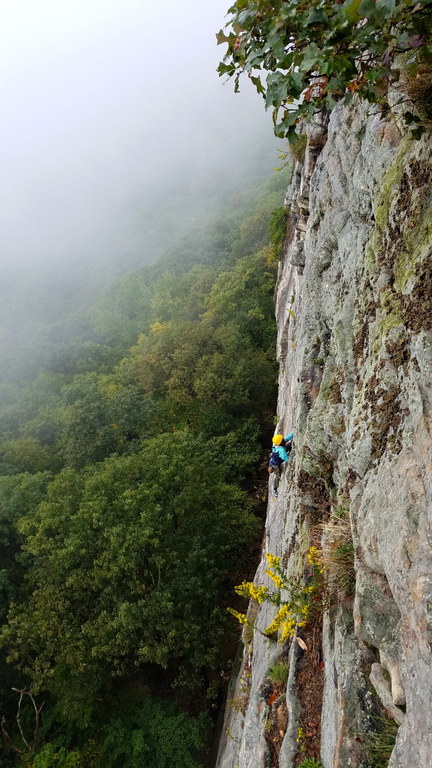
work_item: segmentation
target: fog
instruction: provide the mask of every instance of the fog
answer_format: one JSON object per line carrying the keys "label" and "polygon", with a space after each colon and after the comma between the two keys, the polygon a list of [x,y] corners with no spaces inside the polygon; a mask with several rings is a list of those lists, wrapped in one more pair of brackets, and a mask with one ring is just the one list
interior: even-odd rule
{"label": "fog", "polygon": [[241,95],[234,95],[231,83],[224,85],[215,70],[224,50],[216,45],[215,34],[225,22],[228,0],[166,0],[162,4],[149,0],[4,0],[0,5],[0,96],[2,107],[0,154],[0,255],[2,266],[39,265],[48,260],[63,264],[72,259],[91,258],[128,238],[135,243],[146,234],[139,231],[140,211],[174,185],[177,189],[199,177],[211,179],[217,168],[229,172],[225,165],[267,131],[270,146],[273,134],[262,103],[246,79]]}

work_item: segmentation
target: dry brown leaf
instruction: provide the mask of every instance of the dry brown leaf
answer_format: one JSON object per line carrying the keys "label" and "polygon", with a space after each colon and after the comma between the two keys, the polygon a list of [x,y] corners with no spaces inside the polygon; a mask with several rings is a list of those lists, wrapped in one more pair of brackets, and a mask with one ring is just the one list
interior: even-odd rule
{"label": "dry brown leaf", "polygon": [[309,650],[306,644],[300,637],[295,637],[296,641],[301,648],[305,651]]}

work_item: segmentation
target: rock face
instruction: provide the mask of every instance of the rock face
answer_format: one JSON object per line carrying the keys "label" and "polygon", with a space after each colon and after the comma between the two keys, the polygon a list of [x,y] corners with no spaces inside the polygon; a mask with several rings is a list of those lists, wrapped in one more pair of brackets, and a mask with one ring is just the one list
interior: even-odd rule
{"label": "rock face", "polygon": [[[378,115],[367,117],[361,106],[333,110],[328,123],[309,129],[305,159],[296,162],[286,203],[289,211],[285,253],[280,268],[276,301],[280,371],[277,432],[295,431],[295,451],[280,484],[278,499],[269,498],[262,557],[255,583],[267,584],[265,553],[280,555],[288,572],[298,570],[307,546],[319,540],[326,551],[327,523],[345,514],[354,550],[354,584],[329,602],[322,621],[322,637],[304,652],[293,640],[282,646],[245,627],[243,664],[228,703],[217,768],[291,768],[313,753],[326,768],[369,767],[367,754],[368,732],[377,729],[374,712],[399,725],[389,768],[432,767],[432,470],[432,162],[429,136],[417,141],[401,136],[395,123],[381,121]],[[291,660],[286,691],[276,699],[268,674],[270,665],[280,656]],[[271,605],[250,606],[256,628],[265,628],[273,617]],[[321,709],[319,751],[316,746],[319,723],[305,721],[309,695],[312,707]],[[304,671],[309,665],[310,678],[305,684]]]}

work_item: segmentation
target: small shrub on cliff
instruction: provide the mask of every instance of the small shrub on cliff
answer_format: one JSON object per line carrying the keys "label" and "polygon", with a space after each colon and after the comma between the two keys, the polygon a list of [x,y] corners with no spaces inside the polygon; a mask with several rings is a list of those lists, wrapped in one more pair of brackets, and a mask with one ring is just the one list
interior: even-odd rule
{"label": "small shrub on cliff", "polygon": [[[258,91],[265,99],[266,108],[272,107],[275,134],[280,137],[286,136],[290,142],[296,140],[296,127],[301,119],[311,120],[318,110],[331,110],[340,98],[350,99],[354,94],[371,103],[377,103],[384,109],[390,109],[386,97],[390,86],[397,84],[400,76],[398,57],[403,52],[411,53],[414,67],[429,66],[432,58],[430,12],[430,0],[312,0],[305,2],[298,0],[236,0],[229,10],[230,18],[226,26],[227,34],[222,29],[217,36],[218,42],[228,44],[226,55],[218,67],[219,74],[235,78],[235,90],[238,91],[240,74],[246,73]],[[263,70],[267,72],[266,79],[262,78]]]}
{"label": "small shrub on cliff", "polygon": [[392,720],[388,718],[375,718],[374,724],[375,730],[362,735],[365,740],[365,749],[371,768],[387,768],[396,740],[398,729],[397,724]]}
{"label": "small shrub on cliff", "polygon": [[287,660],[283,660],[274,663],[270,668],[267,673],[267,677],[276,685],[282,685],[286,683],[288,677],[289,669],[289,664]]}
{"label": "small shrub on cliff", "polygon": [[350,520],[349,509],[340,507],[333,511],[329,521],[321,526],[324,533],[325,541],[322,557],[322,562],[326,576],[325,580],[330,603],[342,595],[352,595],[355,585],[354,548]]}
{"label": "small shrub on cliff", "polygon": [[268,225],[269,237],[272,254],[274,258],[281,258],[283,245],[286,233],[287,219],[287,211],[285,207],[281,206],[273,211]]}
{"label": "small shrub on cliff", "polygon": [[301,133],[297,135],[297,140],[291,143],[290,148],[290,152],[294,160],[303,163],[305,156],[306,149],[307,145],[307,137],[306,133]]}
{"label": "small shrub on cliff", "polygon": [[299,764],[298,768],[323,768],[322,763],[317,760],[313,757],[309,757],[305,759]]}
{"label": "small shrub on cliff", "polygon": [[[274,604],[277,608],[277,612],[271,624],[263,630],[254,625],[255,629],[268,637],[278,633],[281,644],[296,634],[296,628],[305,626],[317,613],[322,605],[323,589],[323,571],[320,552],[317,547],[313,546],[308,550],[307,556],[311,577],[308,584],[303,583],[302,579],[288,578],[281,565],[281,558],[267,553],[267,559],[270,567],[265,572],[273,582],[275,589],[249,582],[244,582],[235,588],[236,593],[248,599],[252,599],[260,604],[266,602]],[[253,625],[246,615],[229,608],[229,612],[236,617],[241,624]]]}

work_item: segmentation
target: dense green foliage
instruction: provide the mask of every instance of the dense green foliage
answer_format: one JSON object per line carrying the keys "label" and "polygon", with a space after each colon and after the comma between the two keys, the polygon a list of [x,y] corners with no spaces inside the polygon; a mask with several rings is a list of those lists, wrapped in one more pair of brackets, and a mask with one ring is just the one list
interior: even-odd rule
{"label": "dense green foliage", "polygon": [[[229,9],[230,17],[227,34],[221,30],[217,36],[220,43],[227,43],[228,50],[218,69],[220,74],[235,78],[235,89],[239,88],[239,76],[246,72],[256,88],[265,97],[266,108],[272,107],[276,135],[296,141],[296,126],[301,119],[310,120],[318,110],[331,110],[339,99],[357,94],[368,102],[380,104],[383,109],[390,109],[386,98],[390,85],[396,86],[400,78],[399,54],[409,52],[411,77],[416,77],[426,63],[429,67],[432,56],[430,0],[293,0],[237,0]],[[406,115],[407,122],[416,121],[416,115],[409,111]],[[265,82],[260,76],[267,71]]]}
{"label": "dense green foliage", "polygon": [[[18,523],[26,541],[28,597],[11,609],[4,635],[11,649],[10,657],[22,666],[39,689],[52,688],[67,709],[91,690],[107,684],[107,674],[113,678],[129,670],[149,663],[161,665],[187,687],[196,687],[195,670],[214,664],[222,623],[223,609],[217,605],[231,574],[237,570],[237,558],[256,530],[241,490],[224,482],[225,471],[215,466],[211,450],[198,454],[190,447],[194,435],[186,430],[147,441],[141,451],[131,456],[114,456],[79,473],[65,468],[49,486],[45,501]],[[69,682],[64,690],[64,677]]]}
{"label": "dense green foliage", "polygon": [[[18,360],[8,383],[4,375],[0,409],[0,610],[4,624],[0,636],[0,713],[4,713],[7,749],[0,766],[24,765],[38,768],[197,768],[203,763],[210,713],[222,691],[228,652],[236,638],[226,610],[233,584],[244,575],[251,547],[259,535],[254,473],[272,422],[276,385],[274,350],[273,294],[275,273],[268,233],[271,212],[280,202],[286,177],[273,178],[247,208],[188,236],[155,265],[125,275],[107,289],[106,295],[72,320],[68,314],[68,343],[47,345],[45,333],[38,370],[28,368],[25,383],[17,385]],[[37,738],[33,744],[34,713],[30,697],[24,697],[20,720],[28,745],[17,728],[17,691],[26,685],[38,707],[45,701]],[[272,238],[279,238],[284,213],[279,210],[273,220]]]}

